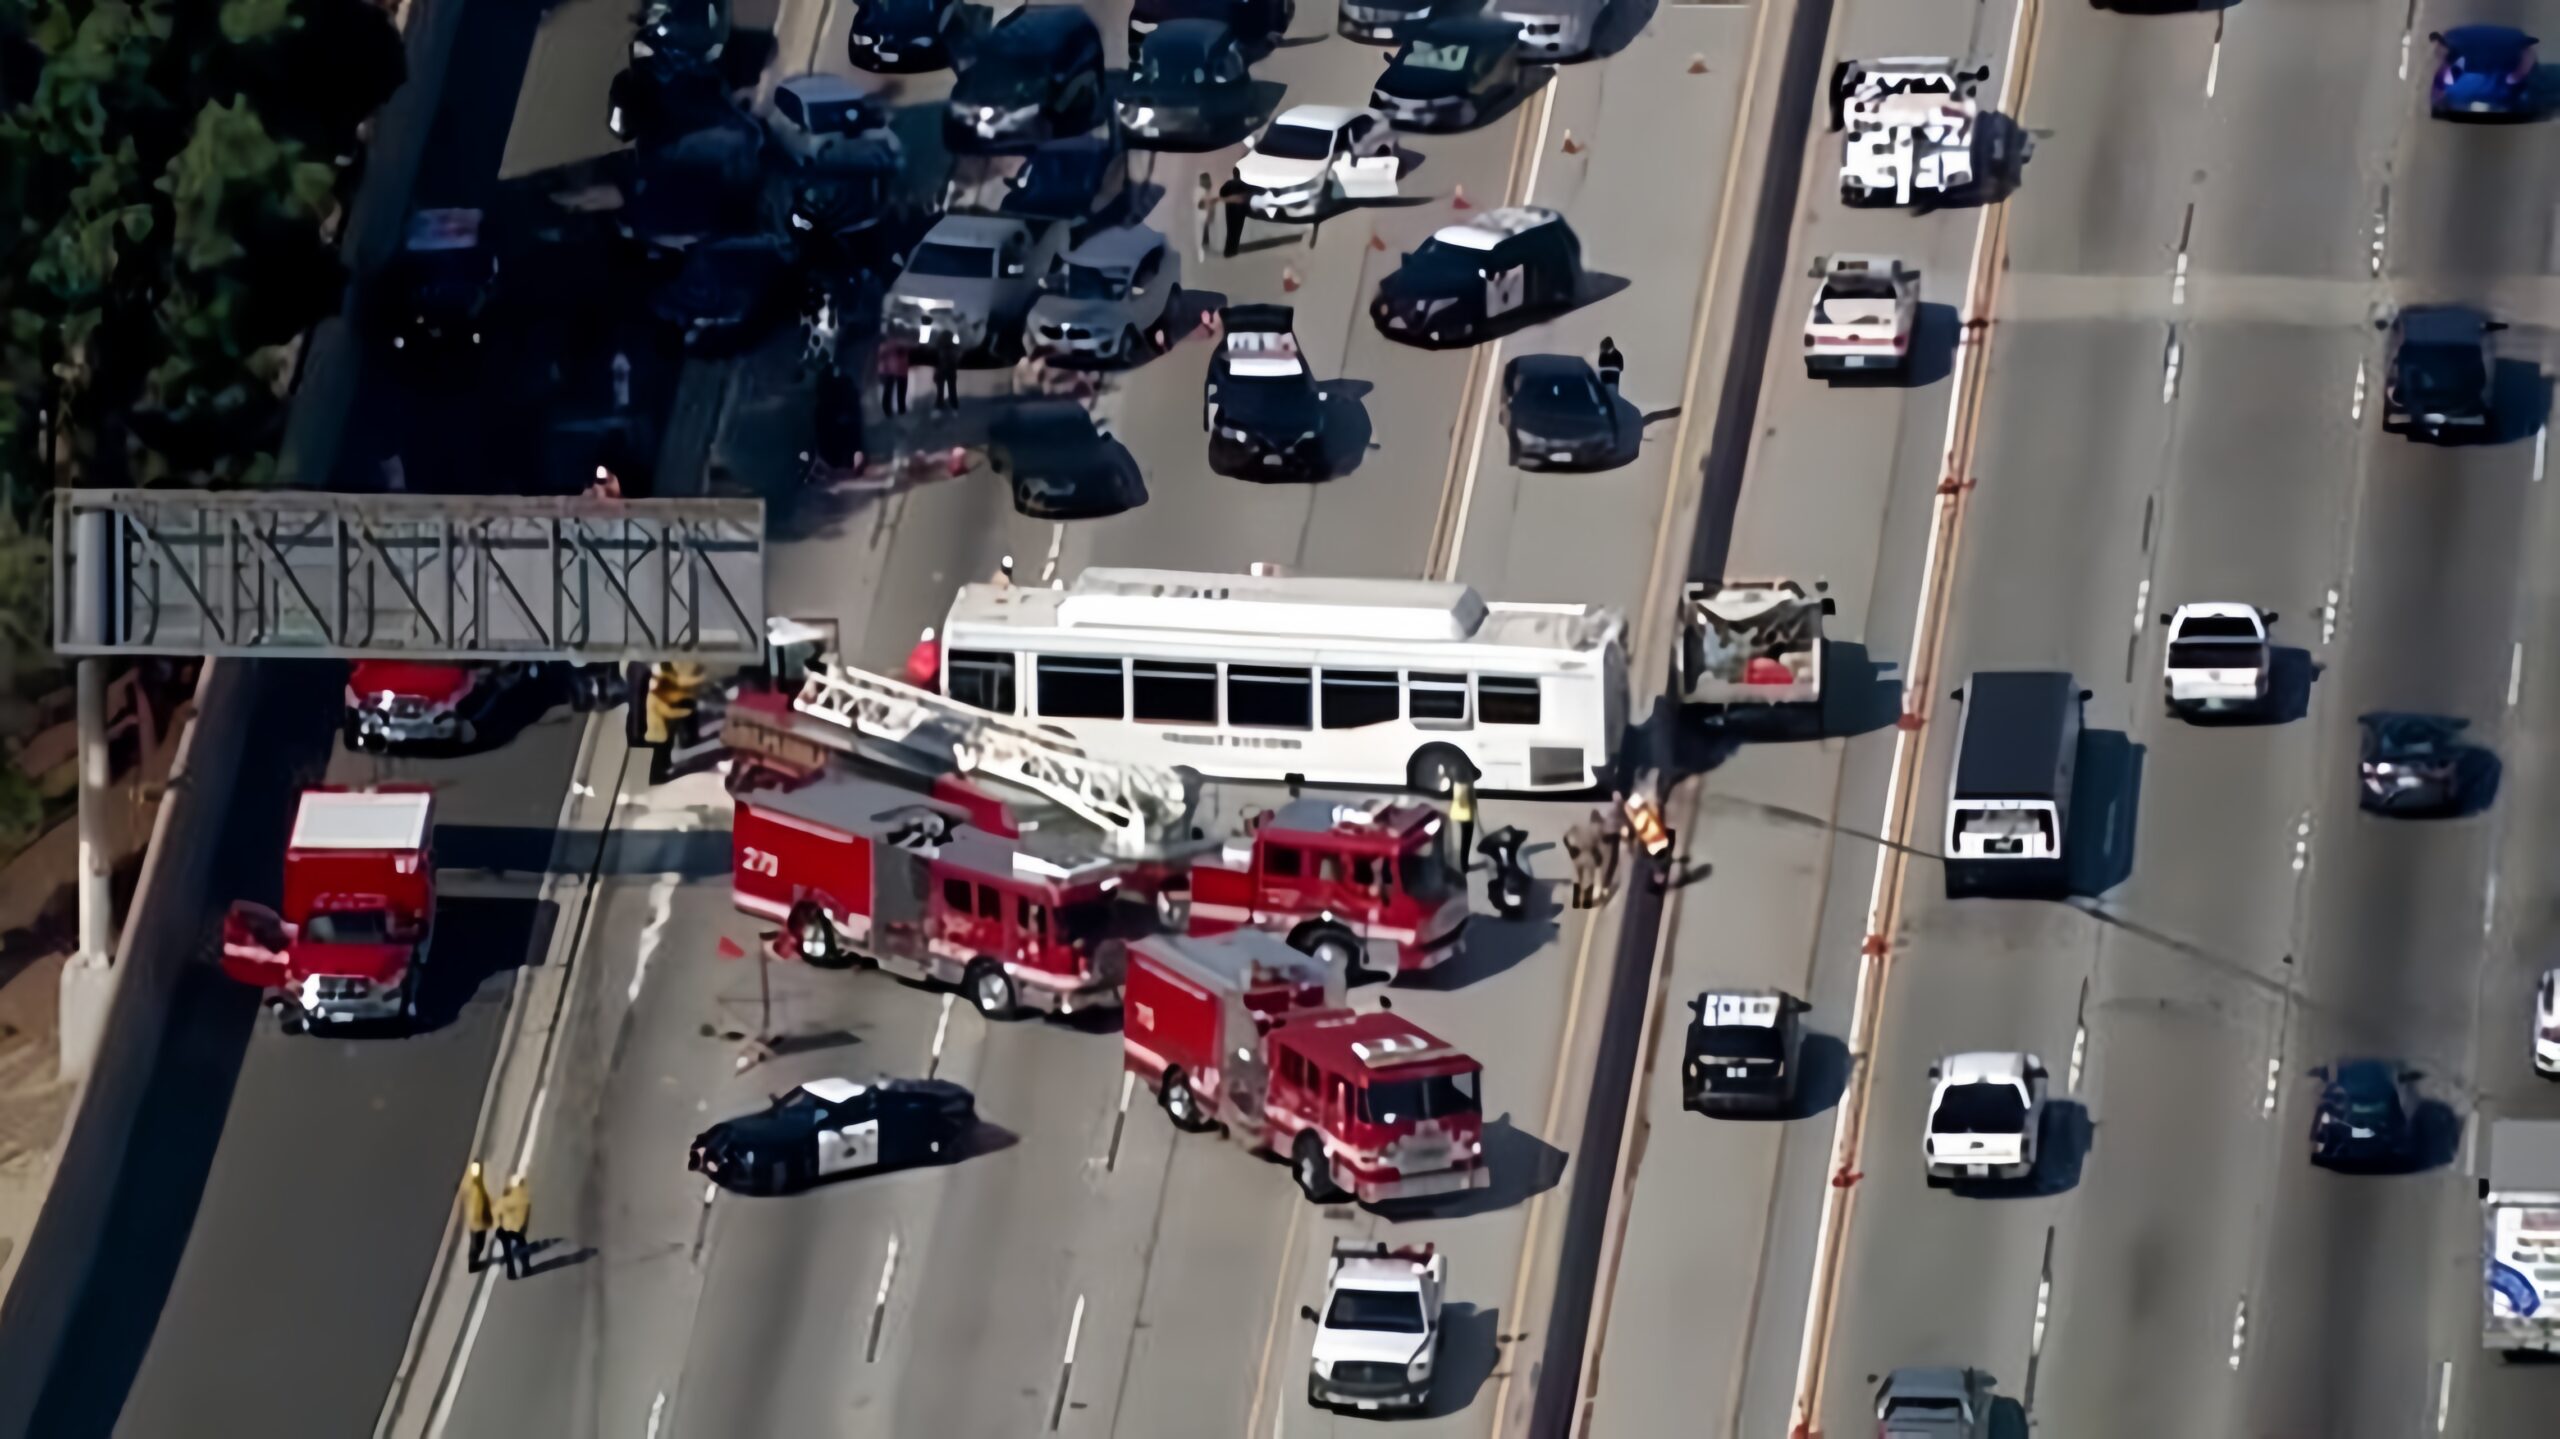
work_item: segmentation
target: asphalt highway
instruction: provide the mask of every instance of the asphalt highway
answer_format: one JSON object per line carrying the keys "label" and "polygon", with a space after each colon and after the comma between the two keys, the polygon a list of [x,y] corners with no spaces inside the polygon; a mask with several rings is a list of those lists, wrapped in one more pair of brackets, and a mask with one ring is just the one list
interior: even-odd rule
{"label": "asphalt highway", "polygon": [[[1518,1432],[1537,1390],[1535,1374],[1610,935],[1571,914],[1484,930],[1463,972],[1393,992],[1395,1007],[1487,1059],[1494,1188],[1409,1221],[1304,1205],[1281,1169],[1209,1139],[1173,1135],[1141,1091],[1123,1113],[1117,1038],[1064,1023],[985,1025],[965,1006],[871,976],[770,969],[783,1057],[740,1074],[735,1039],[760,1007],[756,966],[714,958],[720,937],[753,942],[758,926],[729,908],[717,786],[703,776],[635,797],[641,820],[704,835],[666,875],[627,877],[602,893],[533,1180],[559,1267],[499,1293],[473,1345],[443,1432],[877,1433],[1302,1434],[1347,1426],[1305,1407],[1303,1303],[1317,1299],[1329,1239],[1371,1233],[1439,1243],[1452,1257],[1452,1308],[1440,1400],[1415,1432]],[[1337,217],[1314,240],[1275,230],[1233,262],[1189,254],[1192,174],[1233,157],[1160,157],[1147,178],[1167,196],[1154,222],[1183,242],[1187,292],[1292,302],[1312,367],[1336,390],[1346,473],[1318,487],[1252,486],[1207,475],[1198,404],[1207,341],[1195,338],[1115,383],[1098,404],[1148,473],[1151,503],[1120,519],[1063,526],[1021,520],[984,472],[884,497],[806,495],[779,518],[773,609],[840,619],[849,651],[891,669],[961,581],[987,577],[1008,554],[1025,584],[1112,562],[1235,569],[1260,559],[1327,574],[1457,573],[1503,598],[1595,600],[1643,610],[1678,418],[1662,414],[1633,465],[1601,477],[1515,476],[1480,435],[1479,386],[1492,357],[1411,351],[1377,336],[1363,307],[1394,258],[1458,212],[1519,193],[1564,208],[1604,281],[1590,306],[1503,347],[1588,352],[1605,332],[1629,355],[1628,394],[1650,412],[1679,406],[1751,13],[1667,8],[1623,16],[1625,53],[1563,72],[1509,116],[1470,135],[1414,138],[1407,204]],[[930,1071],[970,1084],[996,1136],[965,1161],[778,1201],[712,1200],[681,1166],[685,1142],[706,1123],[815,1074]],[[1288,86],[1286,103],[1358,101],[1383,61],[1311,8],[1258,74]],[[750,481],[788,472],[790,427],[733,420],[714,443],[722,465]],[[1531,828],[1534,866],[1553,878],[1568,806],[1491,804],[1486,819]],[[1006,381],[992,372],[970,376],[971,411],[953,423],[914,419],[917,445],[968,438]],[[785,10],[776,23],[837,68],[846,15]],[[1666,186],[1648,140],[1667,119],[1697,139],[1694,171]],[[1215,788],[1210,823],[1230,825],[1269,794]],[[900,103],[929,104],[943,79],[903,81]],[[750,383],[733,399],[732,417],[773,413]]]}
{"label": "asphalt highway", "polygon": [[[2530,293],[2545,270],[2554,170],[2540,131],[2456,129],[2424,118],[2427,28],[2483,18],[2549,28],[2548,5],[2417,15],[2413,63],[2400,72],[2404,6],[2248,2],[2213,14],[2152,17],[2049,4],[2033,17],[2023,121],[2039,142],[2007,217],[1982,419],[1952,565],[1936,692],[1926,695],[1906,884],[1891,923],[1863,1130],[1831,1323],[1817,1330],[1818,1429],[1844,1435],[1871,1423],[1874,1382],[1899,1364],[1979,1365],[2049,1433],[2088,1434],[2528,1435],[2548,1426],[2548,1374],[2478,1370],[2478,1254],[2464,1116],[2534,1088],[2521,1054],[2531,959],[2549,923],[2543,882],[2499,860],[2526,850],[2547,751],[2532,657],[2549,601],[2525,562],[2547,530],[2535,440],[2548,317],[2512,315],[2506,442],[2445,450],[2380,435],[2377,305]],[[2073,831],[2079,893],[2069,904],[1942,898],[1936,861],[1957,709],[1944,694],[1978,668],[2069,668],[2092,693]],[[1929,1191],[1917,1160],[1931,1062],[1961,1049],[2035,1051],[2054,1076],[2039,1175],[2013,1192]],[[2483,813],[2438,823],[2378,820],[2355,806],[2356,715],[2380,707],[2454,713],[2514,763]],[[2162,715],[2158,613],[2201,599],[2242,599],[2280,612],[2282,723],[2206,728]],[[2355,1053],[2401,1057],[2425,1073],[2429,1166],[2408,1176],[2338,1176],[2306,1164],[2313,1066]],[[1814,959],[1813,998],[1830,1021],[1862,920],[1834,902]],[[1821,1176],[1782,1159],[1771,1231],[1819,1201]],[[1766,1325],[1748,1353],[1754,1380],[1793,1333]],[[1865,890],[1872,849],[1832,882]],[[1756,1401],[1739,1433],[1776,1432]]]}

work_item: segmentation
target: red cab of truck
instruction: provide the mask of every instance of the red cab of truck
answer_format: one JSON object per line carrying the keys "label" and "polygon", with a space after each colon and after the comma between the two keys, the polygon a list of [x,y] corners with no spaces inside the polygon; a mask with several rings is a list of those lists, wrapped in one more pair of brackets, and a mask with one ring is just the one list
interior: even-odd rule
{"label": "red cab of truck", "polygon": [[282,912],[246,901],[234,903],[225,919],[222,967],[231,978],[260,987],[287,1030],[370,1021],[414,1020],[434,905],[432,793],[422,785],[387,785],[371,789],[315,788],[302,794],[284,858]]}
{"label": "red cab of truck", "polygon": [[864,961],[908,978],[957,986],[990,1017],[1007,1017],[1022,1009],[1063,1014],[1118,1004],[1121,996],[1123,936],[1136,918],[1121,903],[1132,865],[1039,833],[1004,833],[1000,813],[943,802],[871,780],[828,774],[794,788],[738,794],[733,830],[733,896],[738,909],[783,923],[783,943],[810,963],[833,968]]}
{"label": "red cab of truck", "polygon": [[1247,930],[1216,937],[1156,935],[1130,945],[1124,1027],[1125,1066],[1148,1081],[1177,1127],[1200,1130],[1217,1123],[1248,1149],[1286,1156],[1303,1193],[1320,1203],[1348,1194],[1367,1204],[1461,1192],[1491,1182],[1482,1154],[1481,1065],[1392,1011],[1358,1012],[1342,1006],[1343,970],[1294,950],[1268,933]]}
{"label": "red cab of truck", "polygon": [[1440,812],[1427,805],[1378,801],[1357,804],[1302,797],[1256,817],[1247,837],[1191,865],[1188,930],[1205,936],[1248,927],[1282,934],[1293,946],[1346,966],[1355,961],[1391,975],[1434,969],[1462,954],[1469,909],[1463,882],[1447,854],[1447,826]]}

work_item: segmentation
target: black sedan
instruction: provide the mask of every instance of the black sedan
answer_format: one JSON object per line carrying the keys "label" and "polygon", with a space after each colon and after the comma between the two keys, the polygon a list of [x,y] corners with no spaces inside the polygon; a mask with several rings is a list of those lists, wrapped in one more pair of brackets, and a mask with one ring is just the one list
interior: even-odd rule
{"label": "black sedan", "polygon": [[1628,456],[1626,405],[1600,379],[1588,362],[1575,356],[1540,354],[1519,356],[1506,363],[1502,381],[1502,414],[1513,468],[1528,470],[1584,470],[1609,468]]}
{"label": "black sedan", "polygon": [[2459,809],[2464,800],[2464,768],[2473,749],[2460,739],[2469,721],[2450,717],[2402,713],[2377,713],[2361,716],[2360,803],[2365,810],[2385,814],[2445,814]]}
{"label": "black sedan", "polygon": [[2417,1074],[2388,1059],[2348,1059],[2310,1072],[2324,1084],[2310,1133],[2313,1164],[2330,1169],[2386,1169],[2404,1167],[2416,1160],[2419,1099],[2413,1087]]}
{"label": "black sedan", "polygon": [[1524,82],[1518,25],[1500,19],[1472,18],[1434,19],[1416,30],[1398,49],[1374,87],[1370,103],[1401,131],[1459,131],[1476,125],[1520,89]]}
{"label": "black sedan", "polygon": [[1029,518],[1056,520],[1109,517],[1139,507],[1148,497],[1141,472],[1127,448],[1097,427],[1088,411],[1071,400],[1042,400],[1015,407],[996,422],[988,443],[989,467],[1010,481],[1016,510]]}
{"label": "black sedan", "polygon": [[855,67],[876,73],[896,73],[925,71],[949,66],[954,62],[953,44],[961,28],[962,0],[859,0],[852,15],[848,41],[848,58]]}
{"label": "black sedan", "polygon": [[885,1078],[864,1083],[837,1078],[814,1080],[777,1095],[766,1109],[716,1124],[699,1134],[690,1151],[689,1168],[738,1193],[785,1194],[845,1175],[954,1157],[978,1122],[972,1095],[963,1086],[945,1080]]}
{"label": "black sedan", "polygon": [[2507,327],[2477,311],[2455,306],[2414,306],[2400,312],[2390,324],[2386,367],[2383,422],[2385,431],[2438,441],[2487,438],[2491,431],[2496,365],[2489,336]]}
{"label": "black sedan", "polygon": [[1226,24],[1212,20],[1173,20],[1154,31],[1137,54],[1114,102],[1118,118],[1133,147],[1174,151],[1217,149],[1229,143],[1254,120],[1255,89],[1244,44]]}
{"label": "black sedan", "polygon": [[1128,53],[1134,61],[1153,40],[1154,33],[1166,24],[1189,20],[1211,20],[1225,24],[1253,51],[1261,53],[1286,36],[1294,20],[1295,0],[1134,0],[1128,26]]}

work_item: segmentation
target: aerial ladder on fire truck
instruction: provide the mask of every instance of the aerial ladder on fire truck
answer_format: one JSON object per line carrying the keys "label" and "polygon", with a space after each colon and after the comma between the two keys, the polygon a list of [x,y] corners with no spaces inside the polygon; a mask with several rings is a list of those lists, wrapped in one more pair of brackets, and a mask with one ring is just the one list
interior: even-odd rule
{"label": "aerial ladder on fire truck", "polygon": [[1190,772],[1104,758],[1044,729],[967,706],[940,694],[846,664],[831,653],[808,662],[793,710],[887,745],[949,763],[957,773],[987,777],[1041,794],[1096,827],[1115,854],[1143,854],[1187,832],[1197,795],[1197,777]]}

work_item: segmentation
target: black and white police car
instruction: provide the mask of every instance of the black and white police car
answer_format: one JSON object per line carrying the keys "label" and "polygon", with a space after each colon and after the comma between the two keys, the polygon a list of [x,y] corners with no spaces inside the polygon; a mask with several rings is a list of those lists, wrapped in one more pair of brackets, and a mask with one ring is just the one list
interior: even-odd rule
{"label": "black and white police car", "polygon": [[1537,207],[1508,207],[1488,211],[1469,223],[1444,227],[1404,258],[1399,268],[1383,279],[1371,308],[1374,325],[1389,338],[1424,347],[1468,344],[1485,337],[1491,328],[1571,307],[1579,293],[1582,275],[1580,242],[1559,212]]}
{"label": "black and white police car", "polygon": [[1802,1031],[1799,1017],[1808,1006],[1794,996],[1775,990],[1706,992],[1692,1001],[1692,1017],[1685,1040],[1682,1079],[1684,1107],[1695,1112],[1784,1112],[1793,1105],[1799,1084]]}
{"label": "black and white police car", "polygon": [[735,1192],[784,1195],[845,1175],[953,1157],[978,1122],[972,1095],[964,1087],[946,1080],[886,1078],[863,1082],[829,1078],[810,1081],[777,1095],[767,1109],[714,1124],[693,1141],[688,1168]]}

